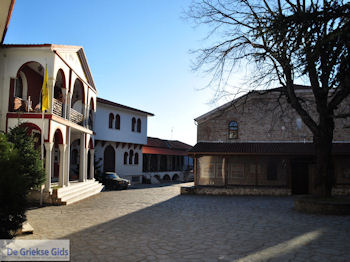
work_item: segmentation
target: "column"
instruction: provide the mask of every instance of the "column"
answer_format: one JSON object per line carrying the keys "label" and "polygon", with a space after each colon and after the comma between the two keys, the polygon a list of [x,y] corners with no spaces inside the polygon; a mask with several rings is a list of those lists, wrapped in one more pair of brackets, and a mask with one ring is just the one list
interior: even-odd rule
{"label": "column", "polygon": [[71,111],[71,100],[72,94],[68,92],[67,97],[67,103],[66,110],[67,108],[66,113],[66,119],[69,120],[71,119],[70,115]]}
{"label": "column", "polygon": [[65,177],[65,170],[66,172],[65,166],[66,148],[67,146],[63,144],[59,144],[59,186],[63,187],[65,185],[64,181]]}
{"label": "column", "polygon": [[47,110],[49,114],[53,114],[53,102],[54,92],[55,80],[54,78],[49,76],[48,79],[48,87],[50,99],[50,103],[52,104],[49,105],[49,109]]}
{"label": "column", "polygon": [[54,143],[50,143],[49,142],[45,143],[46,154],[45,165],[46,180],[45,181],[45,191],[49,191],[51,186],[51,181],[52,163],[52,151]]}
{"label": "column", "polygon": [[94,149],[90,149],[90,178],[93,179],[94,179]]}
{"label": "column", "polygon": [[156,172],[159,172],[160,170],[160,160],[161,156],[160,155],[156,155],[157,159],[157,165]]}
{"label": "column", "polygon": [[64,186],[69,186],[69,182],[70,164],[70,144],[71,128],[69,127],[67,127],[67,136],[66,141],[67,145],[65,155],[65,167],[64,176],[63,182],[64,180]]}
{"label": "column", "polygon": [[197,182],[198,177],[197,170],[197,158],[194,154],[193,164],[194,162],[194,167],[193,171],[194,175],[194,185],[197,186],[198,184],[198,180]]}
{"label": "column", "polygon": [[85,134],[83,133],[81,134],[80,143],[80,157],[79,174],[79,181],[83,182],[84,180],[85,182],[86,172],[86,162],[87,154],[85,144]]}
{"label": "column", "polygon": [[146,155],[147,159],[147,167],[146,172],[150,172],[151,170],[151,155]]}
{"label": "column", "polygon": [[67,119],[67,108],[69,103],[68,99],[69,101],[69,95],[68,88],[63,88],[64,92],[63,97],[64,95],[64,99],[62,107],[63,112],[62,113],[62,117],[65,119]]}

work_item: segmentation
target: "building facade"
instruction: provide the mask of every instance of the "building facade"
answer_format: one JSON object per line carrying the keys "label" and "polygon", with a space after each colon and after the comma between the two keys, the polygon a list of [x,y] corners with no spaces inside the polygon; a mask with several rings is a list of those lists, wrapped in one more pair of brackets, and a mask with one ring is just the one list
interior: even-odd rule
{"label": "building facade", "polygon": [[97,103],[98,109],[96,113],[96,124],[94,128],[96,141],[96,157],[101,163],[101,168],[100,172],[115,172],[123,178],[129,179],[133,183],[142,183],[142,147],[147,144],[147,117],[153,114],[106,100],[101,98],[97,98]]}
{"label": "building facade", "polygon": [[188,152],[191,148],[191,146],[182,142],[174,140],[165,140],[157,138],[149,137],[147,139],[147,144],[143,148],[143,166],[144,182],[153,183],[159,183],[165,181],[186,181],[193,177],[193,161],[192,157],[188,156]]}
{"label": "building facade", "polygon": [[[11,128],[20,125],[27,127],[29,132],[33,134],[39,146],[43,143],[43,151],[46,176],[44,201],[49,202],[68,204],[97,193],[103,189],[101,185],[94,180],[93,160],[94,156],[94,141],[92,128],[94,120],[93,116],[96,109],[96,99],[97,91],[82,47],[76,46],[67,46],[48,44],[40,45],[0,45],[0,130],[6,132]],[[49,107],[42,115],[41,107],[42,86],[46,72],[48,77]]]}
{"label": "building facade", "polygon": [[[232,187],[237,194],[305,194],[312,193],[312,174],[315,170],[314,149],[312,142],[312,135],[301,119],[285,100],[279,97],[279,90],[268,92],[251,92],[209,112],[195,119],[197,123],[197,137],[198,143],[190,150],[190,154],[195,158],[195,186]],[[335,194],[347,192],[350,185],[350,126],[349,119],[336,119],[335,123],[333,151],[333,161],[336,180],[334,190]],[[308,87],[298,86],[295,91],[306,99],[305,106],[312,116],[316,116],[312,102],[312,96]],[[339,110],[349,111],[349,102],[345,100]]]}

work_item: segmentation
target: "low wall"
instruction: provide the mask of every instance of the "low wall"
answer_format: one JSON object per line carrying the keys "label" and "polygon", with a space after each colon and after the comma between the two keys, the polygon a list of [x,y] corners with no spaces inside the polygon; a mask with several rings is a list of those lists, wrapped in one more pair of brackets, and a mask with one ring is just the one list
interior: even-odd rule
{"label": "low wall", "polygon": [[[36,190],[31,190],[27,195],[27,200],[29,203],[38,204],[40,203],[41,193],[40,191]],[[49,192],[43,190],[42,197],[43,204],[47,204],[51,205],[54,204],[54,203],[51,196]]]}
{"label": "low wall", "polygon": [[[170,180],[168,181],[183,181],[184,179],[184,172],[182,171],[164,171],[160,172],[145,172],[142,174],[146,177],[144,178],[151,179],[152,177],[155,178],[159,178],[160,180],[164,180],[164,178],[166,175],[169,176]],[[178,178],[177,180],[173,180],[173,178],[176,174]]]}
{"label": "low wall", "polygon": [[291,195],[291,189],[287,188],[275,187],[242,187],[238,186],[232,187],[209,187],[196,186],[192,187],[181,187],[181,195],[240,195],[263,196],[287,196]]}
{"label": "low wall", "polygon": [[332,195],[335,196],[350,196],[350,185],[337,185],[332,188]]}

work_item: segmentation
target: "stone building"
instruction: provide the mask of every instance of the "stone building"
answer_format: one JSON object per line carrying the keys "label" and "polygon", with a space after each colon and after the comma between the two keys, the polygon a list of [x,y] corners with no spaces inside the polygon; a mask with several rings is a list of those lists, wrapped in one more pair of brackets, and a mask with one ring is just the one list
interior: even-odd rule
{"label": "stone building", "polygon": [[[202,186],[231,187],[231,192],[239,194],[304,194],[312,192],[312,172],[315,172],[314,149],[312,142],[312,134],[304,124],[298,115],[283,98],[279,97],[279,91],[276,89],[269,92],[263,92],[253,91],[219,107],[195,119],[197,123],[197,144],[190,150],[190,154],[195,160],[195,186]],[[333,190],[340,193],[350,186],[350,121],[345,119],[337,119],[335,123],[333,151],[334,170],[336,175],[336,185]],[[314,110],[310,88],[302,86],[297,86],[295,91],[305,99],[305,107],[314,116]],[[349,103],[344,101],[340,110],[349,110]]]}

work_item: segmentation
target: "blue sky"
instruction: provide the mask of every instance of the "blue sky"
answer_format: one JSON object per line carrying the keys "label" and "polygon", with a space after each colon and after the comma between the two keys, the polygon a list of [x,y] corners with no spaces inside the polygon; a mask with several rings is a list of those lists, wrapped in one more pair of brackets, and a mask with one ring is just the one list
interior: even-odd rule
{"label": "blue sky", "polygon": [[42,0],[17,0],[14,9],[7,34],[4,43],[21,44],[32,43],[36,44],[47,43],[83,46],[98,90],[98,96],[119,103],[153,113],[154,117],[149,118],[148,135],[166,139],[175,139],[194,145],[196,141],[196,127],[193,119],[214,108],[218,104],[207,104],[213,94],[211,90],[197,91],[208,83],[209,77],[191,71],[191,60],[195,58],[188,50],[198,48],[206,34],[205,28],[193,28],[189,22],[182,19],[183,11],[188,8],[191,0],[137,0],[133,1],[97,0],[91,0],[87,1],[77,0],[46,1]]}

